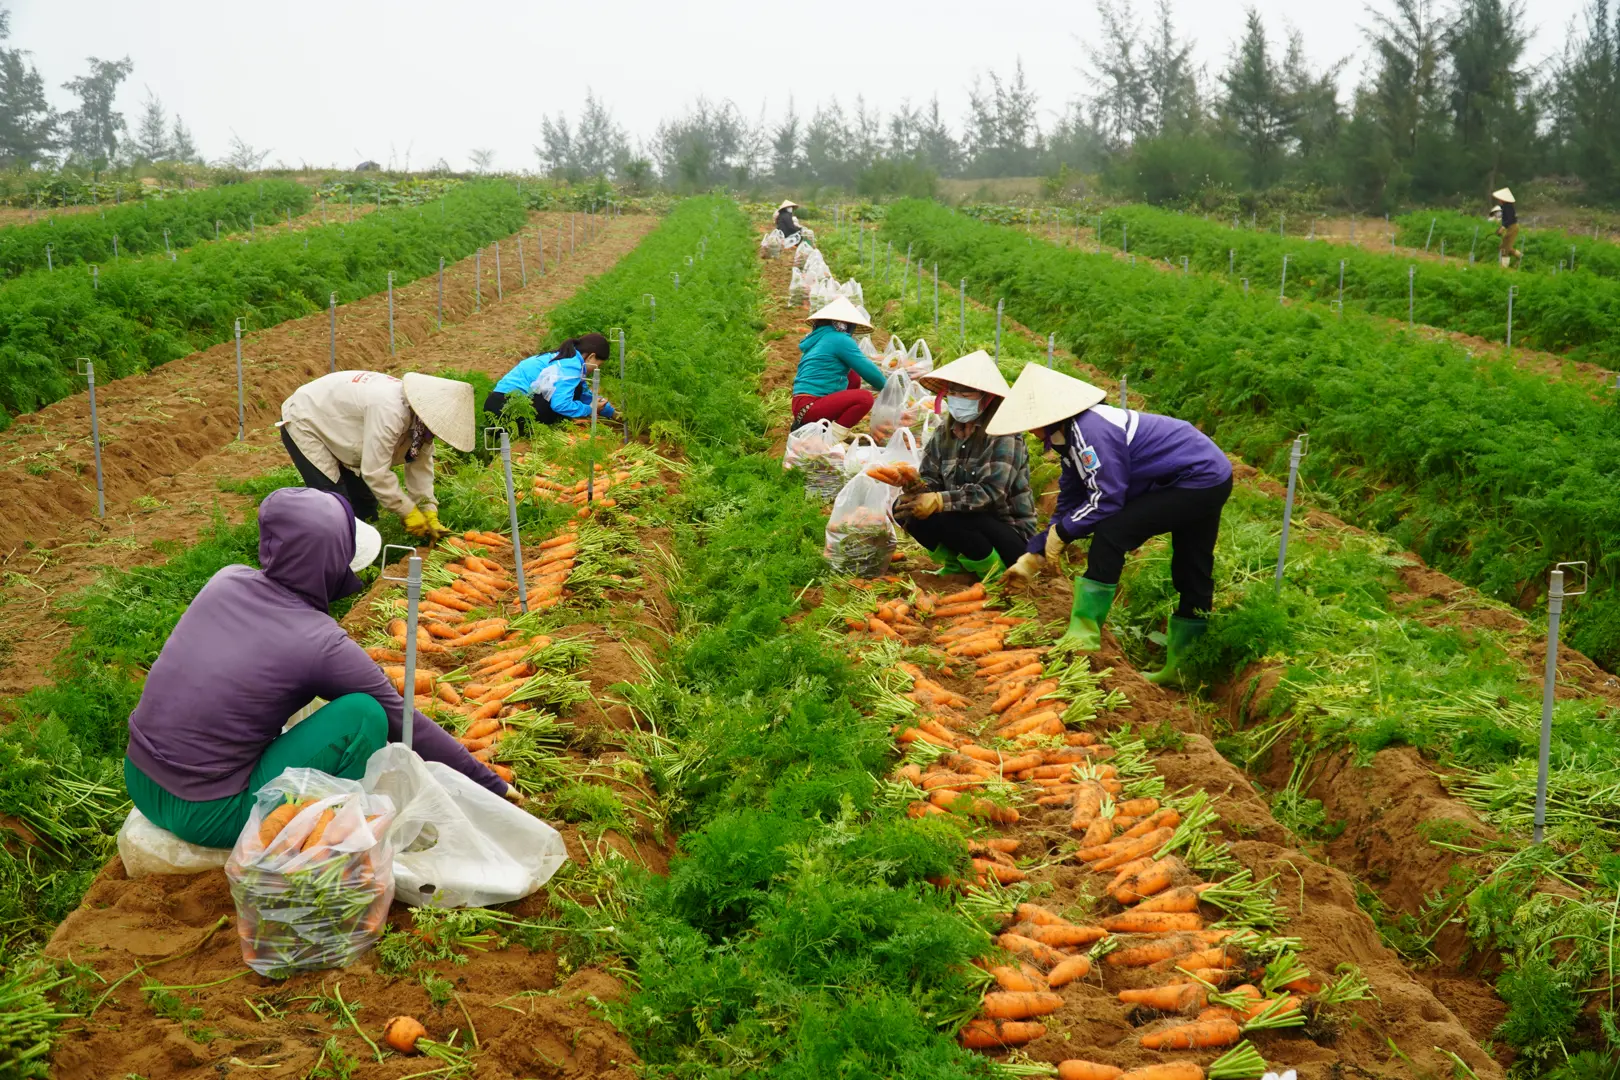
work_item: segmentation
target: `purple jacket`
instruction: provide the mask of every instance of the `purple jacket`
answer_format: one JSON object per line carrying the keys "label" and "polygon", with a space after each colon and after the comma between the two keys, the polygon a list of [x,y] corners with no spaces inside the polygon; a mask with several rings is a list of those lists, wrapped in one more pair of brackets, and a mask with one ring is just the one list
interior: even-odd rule
{"label": "purple jacket", "polygon": [[[1201,489],[1215,487],[1232,477],[1232,467],[1217,445],[1192,424],[1175,418],[1099,404],[1064,422],[1061,444],[1054,439],[1049,444],[1059,452],[1062,467],[1057,505],[1052,521],[1067,542],[1090,534],[1100,522],[1118,513],[1128,502],[1152,490],[1174,487]],[[1030,539],[1028,550],[1035,554],[1044,551],[1045,529]]]}
{"label": "purple jacket", "polygon": [[[207,801],[235,795],[247,789],[252,769],[291,716],[316,696],[330,700],[351,693],[371,694],[382,705],[389,719],[389,740],[399,741],[404,701],[381,670],[327,613],[329,603],[362,590],[362,584],[348,566],[354,554],[353,515],[344,499],[318,490],[289,488],[272,492],[260,505],[259,571],[239,564],[222,568],[210,579],[183,614],[148,674],[138,705],[129,717],[128,758],[169,793],[189,801]],[[507,785],[469,754],[449,733],[418,712],[414,724],[414,748],[426,760],[443,762],[499,795]]]}

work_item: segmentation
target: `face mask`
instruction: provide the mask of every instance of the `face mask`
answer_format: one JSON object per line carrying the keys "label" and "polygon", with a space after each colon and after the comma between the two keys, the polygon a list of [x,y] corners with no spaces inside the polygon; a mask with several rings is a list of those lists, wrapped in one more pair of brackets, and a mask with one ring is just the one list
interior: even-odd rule
{"label": "face mask", "polygon": [[946,396],[945,403],[950,414],[957,422],[967,423],[977,419],[982,410],[981,403],[976,399],[957,396]]}

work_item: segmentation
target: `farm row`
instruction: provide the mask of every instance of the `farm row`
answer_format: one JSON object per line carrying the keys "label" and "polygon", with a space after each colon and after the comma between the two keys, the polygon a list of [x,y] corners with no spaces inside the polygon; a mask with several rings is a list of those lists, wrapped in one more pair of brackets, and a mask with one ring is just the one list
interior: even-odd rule
{"label": "farm row", "polygon": [[[1552,275],[1578,271],[1605,278],[1620,278],[1620,246],[1609,240],[1578,235],[1561,230],[1526,228],[1522,224],[1516,246],[1523,254],[1523,262],[1515,261],[1515,267],[1532,274]],[[1394,219],[1397,241],[1406,246],[1438,253],[1443,242],[1451,253],[1459,258],[1464,251],[1474,252],[1478,261],[1488,261],[1498,250],[1494,222],[1451,211],[1415,211]]]}
{"label": "farm row", "polygon": [[[1477,1017],[1476,1038],[1498,1038],[1529,1062],[1551,1068],[1583,1040],[1582,994],[1613,981],[1614,959],[1599,949],[1561,949],[1560,937],[1602,936],[1608,880],[1602,870],[1620,829],[1607,677],[1566,651],[1553,737],[1547,847],[1525,848],[1533,798],[1543,629],[1429,572],[1386,539],[1366,535],[1315,512],[1295,522],[1285,586],[1276,594],[1271,584],[1281,508],[1276,493],[1241,483],[1226,511],[1217,563],[1217,610],[1197,669],[1231,725],[1219,747],[1264,784],[1273,813],[1304,841],[1324,848],[1339,865],[1365,876],[1364,906],[1378,918],[1387,940],[1413,962],[1457,964],[1484,955],[1494,983],[1453,987],[1451,1003]],[[1131,661],[1145,663],[1156,648],[1151,641],[1176,601],[1162,550],[1152,546],[1127,572],[1112,632]],[[903,336],[935,335],[932,296],[890,310],[889,327]],[[1003,366],[1010,377],[1025,362],[1046,360],[1045,344],[1010,331],[1003,336]],[[994,348],[995,313],[966,305],[967,344]],[[954,348],[958,339],[957,297],[945,290],[941,337]],[[1040,258],[1019,235],[1003,269]],[[1132,388],[1157,407],[1156,387],[1132,364]],[[1533,908],[1547,920],[1532,933],[1515,916]],[[1443,770],[1452,798],[1424,775],[1431,767]],[[1412,768],[1405,747],[1417,748],[1430,764]],[[1097,369],[1081,365],[1076,373],[1102,382]],[[874,310],[894,292],[875,289]],[[1087,359],[1111,366],[1096,350]]]}

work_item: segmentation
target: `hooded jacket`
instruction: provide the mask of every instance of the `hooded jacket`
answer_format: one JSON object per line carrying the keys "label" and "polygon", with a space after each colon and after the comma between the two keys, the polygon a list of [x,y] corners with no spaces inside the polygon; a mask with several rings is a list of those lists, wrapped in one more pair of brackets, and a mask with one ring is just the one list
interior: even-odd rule
{"label": "hooded jacket", "polygon": [[791,392],[793,396],[808,395],[823,397],[849,388],[849,372],[853,370],[870,386],[881,392],[886,383],[886,375],[861,350],[854,337],[829,325],[821,325],[812,330],[799,344],[801,355]]}
{"label": "hooded jacket", "polygon": [[[383,672],[328,614],[329,603],[360,591],[363,585],[348,566],[354,554],[353,513],[341,497],[311,489],[289,488],[272,492],[259,507],[259,570],[235,564],[218,570],[186,609],[147,676],[139,703],[129,718],[128,758],[145,774],[177,798],[198,802],[230,797],[246,790],[252,769],[292,715],[316,697],[331,700],[350,693],[370,694],[382,705],[388,718],[390,742],[401,738],[404,701]],[[507,786],[435,723],[417,711],[413,728],[414,748],[426,760],[443,762],[499,795]]]}
{"label": "hooded jacket", "polygon": [[[496,393],[538,395],[560,416],[577,419],[590,417],[593,397],[582,357],[577,354],[569,357],[559,357],[556,351],[529,357],[510,370],[493,388]],[[613,406],[604,399],[598,410],[598,415],[612,418],[616,415]]]}

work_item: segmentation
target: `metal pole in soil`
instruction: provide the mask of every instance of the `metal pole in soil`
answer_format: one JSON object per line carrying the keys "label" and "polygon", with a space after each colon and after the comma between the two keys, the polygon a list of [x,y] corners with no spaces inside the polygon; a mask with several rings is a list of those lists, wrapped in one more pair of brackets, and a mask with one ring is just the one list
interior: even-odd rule
{"label": "metal pole in soil", "polygon": [[1346,260],[1341,259],[1339,266],[1338,296],[1337,305],[1341,315],[1343,310],[1343,297]]}
{"label": "metal pole in soil", "polygon": [[217,219],[214,223],[215,233],[215,240],[217,241],[220,236],[221,221]]}
{"label": "metal pole in soil", "polygon": [[1181,259],[1183,275],[1185,278],[1188,274],[1189,268],[1189,257],[1184,255]]}
{"label": "metal pole in soil", "polygon": [[482,250],[480,247],[475,253],[475,312],[481,311],[481,258]]}
{"label": "metal pole in soil", "polygon": [[1124,224],[1122,227],[1122,253],[1128,254],[1128,224]]}
{"label": "metal pole in soil", "polygon": [[886,247],[885,260],[883,268],[883,280],[885,284],[889,282],[892,274],[893,242],[892,240],[887,243]]}
{"label": "metal pole in soil", "polygon": [[1286,282],[1288,263],[1291,255],[1285,254],[1283,258],[1281,282],[1279,297],[1280,301],[1286,299]]}
{"label": "metal pole in soil", "polygon": [[494,242],[495,266],[495,272],[497,288],[497,298],[498,302],[502,300],[504,296],[503,285],[501,277],[501,261],[499,240]]}
{"label": "metal pole in soil", "polygon": [[[621,328],[619,332],[619,373],[621,392],[624,386],[626,377],[626,352],[625,331]],[[621,422],[623,429],[623,444],[628,444],[628,424],[621,415]]]}
{"label": "metal pole in soil", "polygon": [[537,229],[537,248],[539,259],[539,273],[544,276],[546,271],[543,236],[543,226]]}
{"label": "metal pole in soil", "polygon": [[329,372],[335,372],[336,368],[336,291],[330,293],[329,300],[329,324],[330,328],[329,339]]}
{"label": "metal pole in soil", "polygon": [[1229,277],[1233,275],[1235,271],[1235,249],[1229,249]]}
{"label": "metal pole in soil", "polygon": [[1097,246],[1096,254],[1102,254],[1102,230],[1103,216],[1099,213],[1094,231]]}
{"label": "metal pole in soil", "polygon": [[1443,264],[1445,260],[1445,248],[1446,244],[1445,237],[1441,238],[1439,253],[1439,259]]}
{"label": "metal pole in soil", "polygon": [[939,298],[939,284],[938,267],[937,262],[933,264],[933,285],[934,327],[937,335],[940,325]]}
{"label": "metal pole in soil", "polygon": [[166,254],[171,253],[172,251],[170,243],[170,230],[166,228],[163,232]]}
{"label": "metal pole in soil", "polygon": [[390,355],[394,355],[396,351],[395,340],[394,315],[394,295],[393,291],[394,273],[388,271],[387,280],[388,316],[390,351]]}
{"label": "metal pole in soil", "polygon": [[1431,218],[1431,224],[1427,234],[1424,248],[1425,252],[1429,252],[1437,219],[1438,218]]}
{"label": "metal pole in soil", "polygon": [[1119,379],[1120,407],[1123,410],[1128,410],[1128,382],[1126,373],[1122,372]]}
{"label": "metal pole in soil", "polygon": [[1285,223],[1285,213],[1279,212],[1279,236],[1286,236]]}
{"label": "metal pole in soil", "polygon": [[998,299],[996,317],[995,344],[995,359],[999,362],[1002,331],[1002,320],[1004,305],[1004,299]]}
{"label": "metal pole in soil", "polygon": [[245,437],[245,398],[242,353],[242,318],[237,318],[234,323],[234,329],[236,353],[236,363],[238,387],[238,441],[243,441]]}
{"label": "metal pole in soil", "polygon": [[1049,369],[1054,366],[1055,346],[1055,332],[1049,333],[1047,345],[1047,358],[1046,365]]}
{"label": "metal pole in soil", "polygon": [[594,440],[596,435],[600,398],[600,367],[592,372],[591,386],[592,396],[589,433],[593,448],[592,460],[589,465],[587,484],[587,503],[594,501],[594,478],[596,470],[594,458]]}
{"label": "metal pole in soil", "polygon": [[[1545,664],[1538,761],[1538,776],[1532,842],[1538,845],[1543,841],[1550,762],[1550,741],[1556,680],[1559,627],[1564,598],[1584,594],[1585,562],[1557,564],[1551,573],[1548,600],[1548,633]],[[1564,586],[1564,567],[1582,567],[1583,586],[1580,590],[1566,592]]]}
{"label": "metal pole in soil", "polygon": [[966,279],[961,279],[959,287],[959,336],[965,347],[965,307]]}
{"label": "metal pole in soil", "polygon": [[414,553],[409,560],[406,580],[407,608],[406,628],[405,669],[402,684],[404,703],[402,714],[402,743],[408,750],[413,744],[415,713],[415,677],[417,662],[417,635],[423,559]]}
{"label": "metal pole in soil", "polygon": [[522,288],[526,288],[527,284],[526,263],[524,251],[524,246],[520,233],[519,235],[517,249],[520,265],[520,276]]}
{"label": "metal pole in soil", "polygon": [[112,245],[113,255],[115,262],[119,260],[118,238],[116,232],[112,236]]}
{"label": "metal pole in soil", "polygon": [[1249,282],[1247,278],[1242,278],[1241,280],[1245,295],[1247,295],[1249,291]]}
{"label": "metal pole in soil", "polygon": [[105,518],[104,485],[96,394],[96,389],[93,362],[85,358],[81,372],[87,379],[93,452],[96,475],[97,509],[98,518]]}
{"label": "metal pole in soil", "polygon": [[442,330],[444,299],[444,276],[445,262],[444,258],[440,256],[438,269],[437,296],[437,313],[436,317],[437,329]]}
{"label": "metal pole in soil", "polygon": [[656,297],[651,294],[643,294],[649,303],[649,323],[656,323]]}
{"label": "metal pole in soil", "polygon": [[1415,265],[1409,265],[1409,329],[1415,325]]}
{"label": "metal pole in soil", "polygon": [[569,254],[572,255],[575,253],[577,233],[577,214],[571,212],[570,219]]}
{"label": "metal pole in soil", "polygon": [[99,290],[99,267],[93,264],[92,269],[93,290]]}
{"label": "metal pole in soil", "polygon": [[517,501],[515,497],[510,440],[507,430],[502,428],[500,432],[500,452],[503,468],[505,491],[509,514],[516,577],[520,609],[525,615],[529,609],[522,551],[522,543],[519,525]]}
{"label": "metal pole in soil", "polygon": [[256,232],[255,215],[251,214],[249,215],[250,227],[250,240],[256,237]]}
{"label": "metal pole in soil", "polygon": [[1274,578],[1274,595],[1280,595],[1284,572],[1300,461],[1305,451],[1307,436],[1303,435],[1294,440],[1290,451],[1289,462],[1289,475],[1286,488],[1284,514],[1278,556]]}
{"label": "metal pole in soil", "polygon": [[48,272],[53,272],[54,268],[52,256],[52,245],[48,244],[45,247],[47,259]]}
{"label": "metal pole in soil", "polygon": [[1507,350],[1511,351],[1512,345],[1513,301],[1516,294],[1516,285],[1509,287],[1508,293],[1507,312],[1506,335],[1506,346]]}

